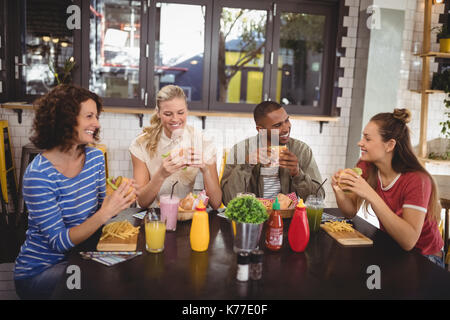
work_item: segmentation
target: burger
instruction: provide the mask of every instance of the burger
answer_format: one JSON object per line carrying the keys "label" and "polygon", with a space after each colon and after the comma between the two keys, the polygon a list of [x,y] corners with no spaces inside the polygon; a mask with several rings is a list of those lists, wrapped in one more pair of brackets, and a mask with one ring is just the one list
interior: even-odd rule
{"label": "burger", "polygon": [[287,150],[287,146],[285,145],[280,145],[276,146],[271,146],[270,149],[270,158],[269,156],[270,166],[272,167],[277,166],[278,168],[279,164],[279,159],[280,155],[283,150]]}
{"label": "burger", "polygon": [[347,193],[351,193],[351,191],[345,191],[344,189],[348,187],[348,184],[343,183],[341,182],[341,178],[344,173],[352,172],[352,171],[356,173],[357,175],[361,176],[362,174],[362,169],[358,167],[354,167],[356,168],[347,168],[339,171],[339,175],[338,180],[337,182],[339,187]]}
{"label": "burger", "polygon": [[[125,177],[119,176],[117,178],[111,177],[106,180],[106,195],[108,196],[114,193],[114,191],[116,191],[123,181],[125,183],[129,181],[129,179]],[[134,190],[134,188],[130,186],[128,190],[126,195],[127,195]],[[136,196],[134,196],[134,199],[136,199]]]}

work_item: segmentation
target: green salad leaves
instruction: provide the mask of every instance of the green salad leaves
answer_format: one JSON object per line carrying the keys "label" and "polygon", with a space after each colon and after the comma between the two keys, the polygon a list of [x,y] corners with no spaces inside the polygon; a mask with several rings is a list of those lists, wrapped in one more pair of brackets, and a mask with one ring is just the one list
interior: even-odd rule
{"label": "green salad leaves", "polygon": [[262,203],[255,198],[251,196],[241,196],[233,199],[229,202],[225,211],[225,216],[230,219],[240,223],[249,223],[258,224],[262,223],[267,220],[269,216],[265,208]]}

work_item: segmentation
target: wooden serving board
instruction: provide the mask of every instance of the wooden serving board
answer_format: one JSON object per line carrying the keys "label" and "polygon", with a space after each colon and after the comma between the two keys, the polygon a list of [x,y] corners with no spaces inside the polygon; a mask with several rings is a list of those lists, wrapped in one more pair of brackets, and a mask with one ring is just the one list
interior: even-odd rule
{"label": "wooden serving board", "polygon": [[330,228],[322,224],[321,225],[320,227],[334,239],[339,243],[344,246],[371,246],[373,245],[373,241],[356,230],[353,232],[348,232],[338,231],[340,232],[331,231]]}
{"label": "wooden serving board", "polygon": [[99,241],[97,245],[97,251],[136,251],[137,245],[138,234],[137,234],[127,239],[124,239],[109,237]]}

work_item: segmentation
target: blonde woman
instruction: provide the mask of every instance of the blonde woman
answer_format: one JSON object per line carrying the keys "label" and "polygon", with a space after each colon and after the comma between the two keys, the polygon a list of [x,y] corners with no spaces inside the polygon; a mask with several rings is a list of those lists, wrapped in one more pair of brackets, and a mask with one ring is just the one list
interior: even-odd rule
{"label": "blonde woman", "polygon": [[157,94],[155,112],[150,121],[150,127],[146,127],[143,131],[131,144],[129,150],[131,154],[133,169],[133,176],[139,188],[136,192],[138,203],[141,207],[157,207],[160,195],[171,193],[172,185],[178,181],[174,189],[174,194],[181,199],[193,191],[194,183],[197,175],[201,170],[204,185],[211,207],[217,209],[221,203],[222,194],[219,183],[216,165],[216,151],[212,143],[204,138],[201,132],[186,124],[188,113],[186,96],[180,87],[173,85],[169,85],[162,88]]}

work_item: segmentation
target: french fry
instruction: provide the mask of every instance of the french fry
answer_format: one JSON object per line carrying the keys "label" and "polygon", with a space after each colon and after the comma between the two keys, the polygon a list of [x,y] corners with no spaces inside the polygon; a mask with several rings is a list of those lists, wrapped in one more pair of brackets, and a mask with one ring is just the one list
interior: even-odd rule
{"label": "french fry", "polygon": [[102,234],[100,238],[100,240],[102,240],[110,237],[115,238],[123,239],[124,240],[135,235],[139,232],[140,227],[133,227],[130,222],[129,222],[125,220],[123,221],[118,221],[107,224],[109,225],[104,226],[102,230]]}
{"label": "french fry", "polygon": [[332,232],[355,232],[355,231],[351,224],[350,224],[345,221],[335,221],[331,222],[325,222],[324,225],[328,227]]}

